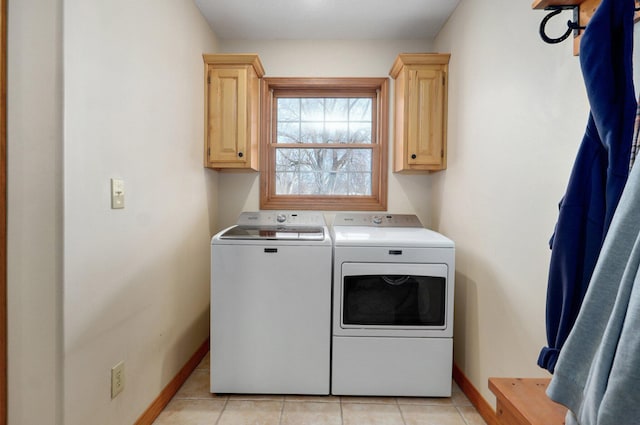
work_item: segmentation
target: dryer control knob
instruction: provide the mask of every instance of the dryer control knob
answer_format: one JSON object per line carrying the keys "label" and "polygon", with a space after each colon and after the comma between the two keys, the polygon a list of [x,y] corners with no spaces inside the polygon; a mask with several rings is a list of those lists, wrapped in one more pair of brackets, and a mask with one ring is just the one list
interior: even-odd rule
{"label": "dryer control knob", "polygon": [[283,223],[285,222],[287,218],[285,214],[278,214],[276,218],[277,222],[279,223]]}
{"label": "dryer control knob", "polygon": [[381,224],[382,222],[382,217],[378,216],[375,216],[372,218],[372,222],[375,224]]}

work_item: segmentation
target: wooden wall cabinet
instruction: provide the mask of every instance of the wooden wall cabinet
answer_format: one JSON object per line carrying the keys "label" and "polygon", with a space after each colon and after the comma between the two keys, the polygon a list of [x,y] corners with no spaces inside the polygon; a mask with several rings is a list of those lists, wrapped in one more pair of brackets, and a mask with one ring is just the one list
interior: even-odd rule
{"label": "wooden wall cabinet", "polygon": [[259,89],[260,79],[264,74],[264,69],[257,55],[253,54],[203,54],[205,69],[205,136],[204,163],[205,167],[221,170],[259,170],[259,114]]}
{"label": "wooden wall cabinet", "polygon": [[447,136],[447,103],[449,54],[419,53],[421,54],[399,54],[390,71],[391,77],[395,79],[394,108],[394,172],[424,172],[442,170],[446,168],[447,152],[446,142]]}

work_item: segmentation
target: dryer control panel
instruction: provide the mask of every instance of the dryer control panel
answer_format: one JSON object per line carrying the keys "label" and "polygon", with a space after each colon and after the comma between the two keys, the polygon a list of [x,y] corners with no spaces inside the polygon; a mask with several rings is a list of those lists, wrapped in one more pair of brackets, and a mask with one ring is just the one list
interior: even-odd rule
{"label": "dryer control panel", "polygon": [[423,228],[422,224],[416,215],[400,214],[386,214],[382,213],[378,214],[360,213],[345,213],[336,215],[333,224],[335,226],[363,226],[386,227],[416,227]]}

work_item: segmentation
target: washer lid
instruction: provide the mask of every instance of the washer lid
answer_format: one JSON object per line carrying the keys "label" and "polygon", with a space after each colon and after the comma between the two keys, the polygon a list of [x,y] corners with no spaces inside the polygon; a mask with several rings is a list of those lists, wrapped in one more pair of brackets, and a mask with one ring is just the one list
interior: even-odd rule
{"label": "washer lid", "polygon": [[439,233],[425,228],[405,227],[378,227],[356,226],[335,226],[333,229],[333,238],[335,246],[349,246],[372,247],[380,246],[389,247],[450,248],[454,248],[454,242]]}
{"label": "washer lid", "polygon": [[321,241],[325,239],[325,223],[323,214],[317,212],[265,211],[257,212],[242,212],[238,218],[237,225],[230,228],[220,234],[219,239],[242,240],[282,240]]}
{"label": "washer lid", "polygon": [[239,225],[230,228],[220,235],[220,239],[233,239],[256,240],[324,240],[324,229],[321,227],[281,227],[259,226],[237,226]]}

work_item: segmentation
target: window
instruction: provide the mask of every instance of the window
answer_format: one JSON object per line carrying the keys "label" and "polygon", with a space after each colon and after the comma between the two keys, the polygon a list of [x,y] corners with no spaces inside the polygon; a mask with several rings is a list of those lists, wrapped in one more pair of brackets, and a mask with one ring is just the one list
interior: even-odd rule
{"label": "window", "polygon": [[382,210],[386,210],[388,113],[388,80],[384,78],[342,78],[336,79],[298,78],[264,78],[262,89],[261,182],[260,209]]}

